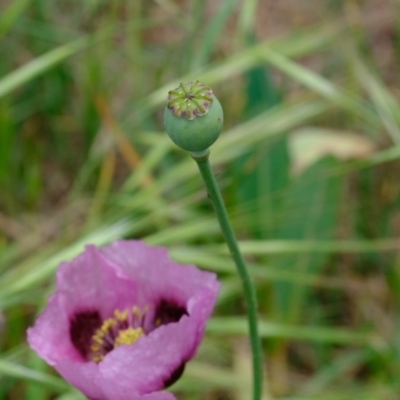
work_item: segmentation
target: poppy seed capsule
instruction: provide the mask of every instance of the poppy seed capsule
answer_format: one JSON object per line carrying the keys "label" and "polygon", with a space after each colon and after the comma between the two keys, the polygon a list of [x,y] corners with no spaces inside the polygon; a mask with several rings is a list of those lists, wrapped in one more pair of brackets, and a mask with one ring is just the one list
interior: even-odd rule
{"label": "poppy seed capsule", "polygon": [[223,112],[221,104],[213,94],[211,88],[202,84],[198,81],[182,84],[176,89],[169,91],[168,98],[168,103],[164,113],[164,120],[165,128],[170,138],[178,147],[191,152],[201,152],[211,146],[217,139],[222,129],[223,123]]}

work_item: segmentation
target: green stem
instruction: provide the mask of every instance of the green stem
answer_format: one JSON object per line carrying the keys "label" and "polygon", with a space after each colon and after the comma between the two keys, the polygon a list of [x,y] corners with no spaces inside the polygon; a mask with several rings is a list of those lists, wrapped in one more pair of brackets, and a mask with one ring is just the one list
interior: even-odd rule
{"label": "green stem", "polygon": [[212,202],[222,231],[232,256],[234,260],[240,277],[242,281],[247,308],[247,312],[251,345],[253,358],[253,400],[260,400],[262,393],[263,370],[262,365],[262,354],[260,337],[258,333],[257,310],[257,301],[255,289],[250,277],[245,261],[240,251],[220,192],[209,161],[209,151],[202,154],[197,153],[192,153],[192,158],[196,161]]}

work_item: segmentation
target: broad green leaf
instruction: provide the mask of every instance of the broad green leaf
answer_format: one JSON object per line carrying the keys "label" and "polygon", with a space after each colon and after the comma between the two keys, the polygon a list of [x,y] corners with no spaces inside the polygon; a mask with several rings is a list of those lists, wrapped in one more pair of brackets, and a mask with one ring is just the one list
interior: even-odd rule
{"label": "broad green leaf", "polygon": [[[279,212],[280,218],[277,239],[301,240],[331,239],[335,236],[341,189],[341,179],[337,177],[329,177],[328,171],[338,163],[333,158],[325,158],[308,169],[300,176],[293,180],[285,195],[285,199]],[[272,307],[275,316],[279,316],[284,322],[298,322],[304,314],[307,295],[306,287],[281,282],[273,285],[273,296]],[[299,255],[277,255],[270,258],[272,264],[287,271],[319,274],[327,261],[326,255],[317,252]]]}

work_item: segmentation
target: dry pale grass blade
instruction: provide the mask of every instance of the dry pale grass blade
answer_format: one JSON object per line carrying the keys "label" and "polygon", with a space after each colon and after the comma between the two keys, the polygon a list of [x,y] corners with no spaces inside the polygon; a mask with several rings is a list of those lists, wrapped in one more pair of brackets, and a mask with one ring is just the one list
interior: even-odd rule
{"label": "dry pale grass blade", "polygon": [[223,61],[215,65],[211,65],[201,70],[191,72],[187,75],[178,78],[169,82],[146,97],[143,101],[140,108],[136,113],[137,114],[149,109],[151,110],[165,102],[166,93],[173,88],[177,87],[182,82],[197,79],[211,85],[219,82],[226,81],[235,77],[264,62],[264,58],[269,49],[278,50],[284,55],[289,57],[300,56],[316,51],[332,42],[338,35],[341,31],[343,27],[342,23],[337,22],[322,26],[314,27],[309,29],[295,37],[285,37],[273,40],[262,42],[240,52],[234,54]]}
{"label": "dry pale grass blade", "polygon": [[376,144],[364,135],[353,132],[349,132],[328,128],[307,127],[293,130],[289,138],[289,146],[292,163],[292,173],[299,174],[316,162],[320,159],[328,155],[332,155],[341,160],[346,161],[369,157],[377,150]]}
{"label": "dry pale grass blade", "polygon": [[361,87],[365,89],[372,101],[377,112],[388,135],[394,144],[398,145],[400,142],[400,105],[393,95],[380,79],[371,72],[365,64],[355,52],[349,50],[349,57],[353,67],[355,79],[357,79]]}
{"label": "dry pale grass blade", "polygon": [[[279,52],[269,48],[258,55],[269,64],[275,67],[296,81],[338,106],[375,127],[379,127],[379,121],[375,113],[370,110],[360,99],[347,92],[334,83],[326,79],[313,71],[298,64]],[[377,134],[374,138],[377,139]]]}
{"label": "dry pale grass blade", "polygon": [[[113,114],[110,105],[103,96],[99,95],[96,98],[96,103],[104,124],[108,132],[113,136],[119,151],[127,164],[132,170],[136,170],[142,163],[142,158],[141,156],[120,126]],[[149,175],[147,174],[142,178],[141,185],[146,186],[150,184],[154,179]]]}

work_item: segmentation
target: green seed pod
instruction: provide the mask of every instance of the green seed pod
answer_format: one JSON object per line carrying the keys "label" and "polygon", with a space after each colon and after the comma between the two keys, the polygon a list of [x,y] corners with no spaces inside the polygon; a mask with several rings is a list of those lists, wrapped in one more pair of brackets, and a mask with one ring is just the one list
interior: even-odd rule
{"label": "green seed pod", "polygon": [[198,81],[182,84],[174,90],[169,91],[168,98],[168,103],[164,113],[164,122],[166,131],[173,142],[182,149],[192,152],[200,152],[209,148],[217,139],[222,129],[223,123],[223,112],[221,104],[213,94],[211,88],[202,84]]}

